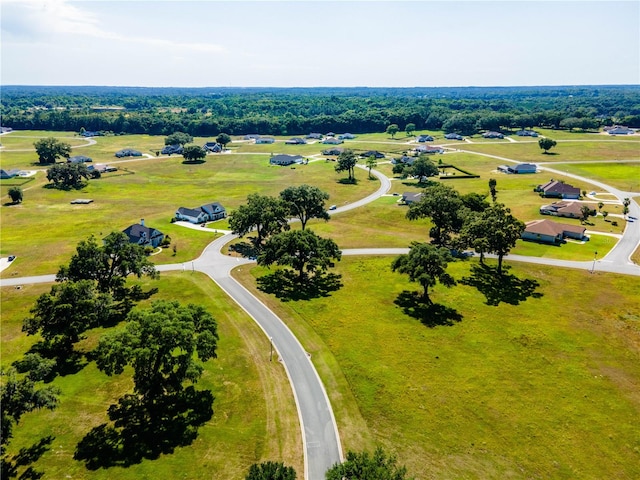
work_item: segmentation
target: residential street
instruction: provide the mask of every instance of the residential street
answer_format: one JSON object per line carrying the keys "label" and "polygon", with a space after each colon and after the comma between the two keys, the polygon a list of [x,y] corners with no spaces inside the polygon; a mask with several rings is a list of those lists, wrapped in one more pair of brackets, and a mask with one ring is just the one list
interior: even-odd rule
{"label": "residential street", "polygon": [[[286,325],[270,310],[247,290],[230,276],[232,268],[253,262],[241,258],[223,255],[220,249],[236,236],[227,234],[212,242],[197,259],[186,263],[158,265],[158,271],[198,271],[206,274],[255,320],[272,342],[287,371],[298,407],[304,445],[305,463],[305,479],[316,480],[324,479],[325,471],[342,459],[342,450],[336,423],[326,391],[307,353]],[[603,258],[595,262],[595,270],[616,273],[640,276],[640,267],[631,263],[628,259],[640,242],[640,223],[628,223],[621,241]],[[507,260],[589,270],[594,269],[594,262],[578,262],[512,255],[508,255]],[[380,172],[371,171],[382,183],[377,191],[363,199],[329,212],[333,215],[358,207],[373,201],[388,192],[391,186],[390,180]],[[47,283],[55,281],[55,274],[28,277],[0,279],[0,286],[15,286],[34,283]],[[344,249],[343,255],[395,255],[408,252],[408,248]],[[544,167],[546,171],[566,175],[595,185],[614,194],[620,199],[631,195],[598,182]],[[640,207],[632,201],[630,207],[631,215],[640,219]],[[496,157],[506,161],[511,159]]]}

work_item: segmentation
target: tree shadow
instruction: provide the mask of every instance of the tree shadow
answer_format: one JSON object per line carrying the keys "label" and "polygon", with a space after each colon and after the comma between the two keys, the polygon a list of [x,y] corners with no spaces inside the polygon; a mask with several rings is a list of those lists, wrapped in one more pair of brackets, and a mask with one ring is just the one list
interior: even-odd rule
{"label": "tree shadow", "polygon": [[471,265],[471,276],[462,278],[459,282],[465,285],[473,286],[485,296],[487,305],[497,306],[501,302],[513,305],[517,305],[521,302],[526,301],[529,297],[536,298],[541,298],[543,294],[535,291],[539,286],[539,281],[528,279],[520,279],[514,275],[503,272],[500,276],[497,272],[497,267],[493,267],[488,265]]}
{"label": "tree shadow", "polygon": [[[41,341],[34,344],[26,353],[29,354],[36,354],[46,360],[54,361],[47,372],[39,378],[48,383],[58,376],[62,376],[73,375],[80,372],[88,364],[85,353],[64,347],[60,347],[47,341]],[[26,373],[32,371],[28,365],[21,366],[19,361],[15,365],[21,373]]]}
{"label": "tree shadow", "polygon": [[192,385],[179,392],[163,396],[152,401],[143,401],[136,395],[126,395],[119,400],[118,404],[110,406],[108,414],[114,425],[103,424],[94,428],[78,443],[73,459],[84,461],[87,469],[94,470],[116,466],[125,467],[139,463],[144,459],[155,459],[164,454],[172,454],[176,447],[188,446],[196,439],[198,428],[212,418],[213,412],[212,406],[214,398],[210,390],[196,391]]}
{"label": "tree shadow", "polygon": [[399,294],[394,303],[402,308],[405,314],[414,318],[418,319],[421,323],[430,328],[438,326],[451,326],[463,319],[462,315],[454,309],[440,304],[426,304],[418,293],[405,290]]}
{"label": "tree shadow", "polygon": [[243,241],[229,246],[229,250],[237,253],[243,257],[248,258],[255,259],[259,253],[257,247],[252,243]]}
{"label": "tree shadow", "polygon": [[339,290],[343,285],[340,280],[342,275],[332,273],[318,274],[312,277],[305,276],[301,283],[294,271],[288,270],[278,270],[271,274],[266,275],[257,279],[258,288],[266,293],[274,295],[284,302],[288,301],[309,300],[315,298],[330,296],[331,292]]}
{"label": "tree shadow", "polygon": [[184,164],[189,165],[202,164],[206,162],[206,160],[185,160],[181,163]]}
{"label": "tree shadow", "polygon": [[47,436],[40,439],[40,440],[29,447],[21,448],[15,456],[9,458],[3,456],[1,464],[1,478],[17,478],[20,467],[27,467],[19,476],[20,479],[38,479],[43,477],[45,473],[34,469],[33,464],[48,450],[55,437],[51,436]]}
{"label": "tree shadow", "polygon": [[337,181],[337,183],[343,184],[354,185],[358,183],[357,180],[358,179],[352,178],[353,179],[347,178],[342,178]]}

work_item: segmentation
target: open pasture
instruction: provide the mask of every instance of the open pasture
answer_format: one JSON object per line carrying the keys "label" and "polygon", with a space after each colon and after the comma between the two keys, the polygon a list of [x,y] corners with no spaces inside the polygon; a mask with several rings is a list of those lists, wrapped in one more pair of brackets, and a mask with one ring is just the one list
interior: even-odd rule
{"label": "open pasture", "polygon": [[[472,287],[459,284],[451,289],[435,286],[431,298],[462,316],[460,323],[429,328],[394,303],[403,290],[415,291],[419,287],[389,269],[393,257],[345,257],[336,265],[345,287],[328,297],[304,301],[280,302],[257,291],[258,295],[281,315],[307,347],[326,384],[337,387],[327,389],[334,405],[345,449],[361,450],[377,443],[394,452],[415,478],[584,478],[634,478],[640,475],[640,440],[637,434],[640,399],[634,386],[640,382],[640,311],[637,301],[640,285],[628,277],[532,265],[506,261],[510,281],[536,280],[538,298],[530,297],[518,304],[487,305],[485,296]],[[469,268],[478,260],[450,263],[450,271],[457,280],[470,274]],[[264,270],[257,267],[251,273],[244,269],[237,274],[250,289]],[[327,378],[324,364],[339,365],[340,371]],[[504,300],[514,299],[504,290]],[[364,418],[366,429],[357,417]]]}
{"label": "open pasture", "polygon": [[[215,398],[212,419],[199,429],[197,438],[190,446],[175,448],[175,453],[129,466],[88,470],[83,463],[72,459],[77,443],[93,428],[107,421],[107,408],[121,396],[131,391],[133,385],[127,373],[110,377],[99,371],[92,361],[77,374],[56,378],[53,384],[62,390],[58,407],[55,411],[44,410],[25,414],[8,449],[11,454],[47,435],[54,436],[51,448],[35,465],[51,478],[102,479],[178,478],[205,479],[213,478],[233,480],[244,477],[252,463],[279,458],[303,472],[303,457],[297,411],[285,371],[280,362],[269,362],[269,343],[258,326],[203,274],[185,273],[163,273],[160,280],[151,284],[160,290],[152,299],[176,299],[185,304],[190,302],[202,305],[217,319],[219,332],[218,357],[205,363],[205,372],[195,388],[211,390]],[[21,289],[3,288],[2,343],[3,347],[2,366],[7,367],[24,353],[35,340],[20,331],[22,321],[39,294],[49,291],[49,285],[31,285]],[[81,346],[94,345],[105,331],[97,329],[90,331]]]}
{"label": "open pasture", "polygon": [[633,163],[586,163],[562,164],[552,165],[553,168],[597,180],[622,190],[635,193],[640,195],[640,160]]}
{"label": "open pasture", "polygon": [[537,143],[513,143],[509,142],[493,143],[483,142],[485,143],[462,144],[458,149],[493,155],[518,161],[535,163],[543,162],[590,161],[617,160],[640,160],[640,140],[632,141],[622,141],[605,137],[587,141],[566,141],[558,140],[557,145],[550,150],[548,154],[544,154]]}
{"label": "open pasture", "polygon": [[[24,202],[18,205],[3,206],[2,255],[17,254],[16,264],[1,274],[18,276],[53,273],[69,258],[78,242],[92,234],[100,238],[114,230],[122,230],[144,218],[146,224],[170,235],[177,248],[176,257],[169,248],[153,260],[162,263],[181,262],[195,258],[214,237],[211,233],[197,231],[171,224],[170,220],[179,206],[193,207],[217,200],[230,211],[244,203],[248,194],[276,195],[286,187],[305,183],[316,186],[329,193],[331,203],[342,204],[364,197],[375,190],[379,184],[377,180],[367,180],[365,172],[358,172],[358,185],[341,184],[337,181],[345,175],[334,172],[334,162],[314,162],[293,167],[268,166],[268,155],[210,155],[203,164],[183,164],[181,156],[158,159],[140,159],[116,165],[128,169],[104,175],[101,179],[91,180],[83,190],[63,191],[45,188],[44,174],[40,173],[37,182],[31,182],[24,192]],[[89,198],[95,201],[88,205],[69,205],[74,198]]]}

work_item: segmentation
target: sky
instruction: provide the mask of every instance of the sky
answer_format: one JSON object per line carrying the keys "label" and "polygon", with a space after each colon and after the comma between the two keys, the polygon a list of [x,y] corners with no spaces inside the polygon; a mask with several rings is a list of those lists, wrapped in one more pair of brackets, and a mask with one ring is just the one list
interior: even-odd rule
{"label": "sky", "polygon": [[352,86],[391,87],[574,85],[640,84],[640,1],[535,0],[469,1],[271,1],[81,0],[0,0],[0,85],[82,85],[172,87],[279,87]]}

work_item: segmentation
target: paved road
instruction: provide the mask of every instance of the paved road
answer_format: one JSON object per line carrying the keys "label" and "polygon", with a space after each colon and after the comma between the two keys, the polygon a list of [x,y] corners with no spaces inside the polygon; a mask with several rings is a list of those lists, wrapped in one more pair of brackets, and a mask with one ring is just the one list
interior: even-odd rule
{"label": "paved road", "polygon": [[[342,459],[342,450],[335,420],[326,391],[308,355],[292,333],[279,318],[229,275],[231,270],[239,265],[250,263],[248,260],[222,255],[220,249],[235,237],[230,233],[215,240],[205,249],[200,257],[190,262],[157,266],[158,271],[191,270],[205,273],[242,307],[261,327],[272,341],[283,362],[291,383],[297,405],[302,428],[305,462],[305,479],[322,480],[328,468]],[[622,241],[629,239],[616,255],[610,255],[595,263],[596,270],[635,275],[640,275],[640,268],[627,261],[621,262],[616,258],[625,255],[633,245],[637,245],[640,233],[627,228]],[[374,200],[385,194],[390,189],[391,181],[380,172],[372,171],[382,184],[378,190],[364,199],[338,208],[329,213],[336,214],[356,208]],[[576,262],[510,255],[510,260],[574,268],[587,269],[593,268],[594,262]],[[33,283],[54,282],[55,275],[2,279],[0,286],[7,286]],[[352,249],[343,251],[344,255],[399,254],[407,253],[406,249]],[[627,194],[600,183],[602,188],[624,198]],[[640,208],[633,201],[631,215],[640,217]],[[599,183],[584,179],[597,185]]]}

